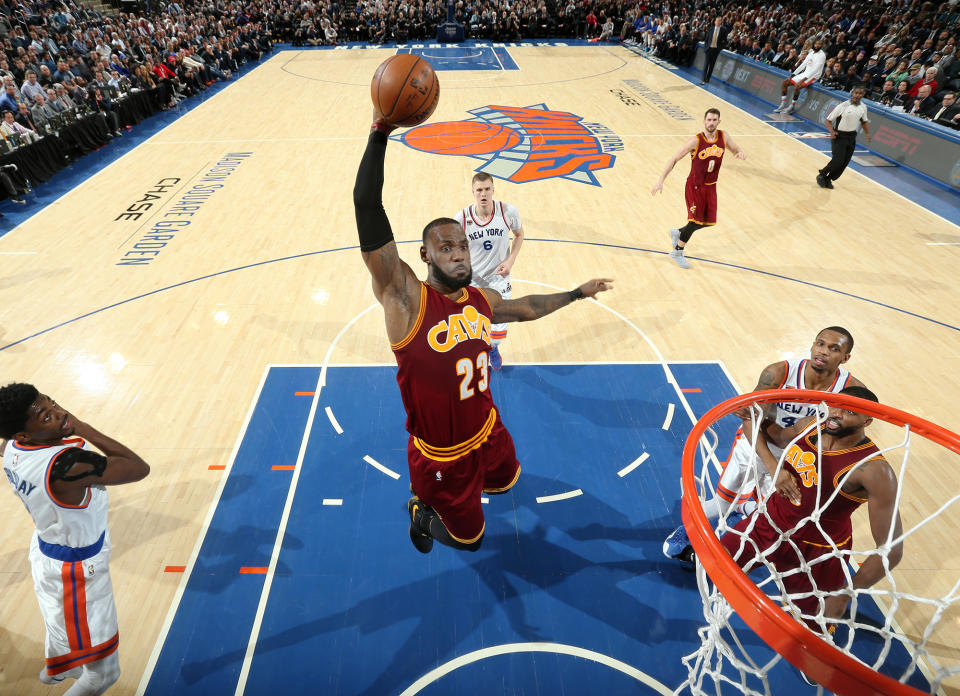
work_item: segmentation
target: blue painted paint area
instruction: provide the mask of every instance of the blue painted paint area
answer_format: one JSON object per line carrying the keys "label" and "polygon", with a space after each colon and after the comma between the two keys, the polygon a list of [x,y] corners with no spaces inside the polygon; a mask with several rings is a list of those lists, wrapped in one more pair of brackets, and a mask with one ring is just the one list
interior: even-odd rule
{"label": "blue painted paint area", "polygon": [[[317,380],[317,369],[294,367],[270,371],[242,441],[175,618],[145,694],[153,696],[162,694],[203,695],[233,693],[239,672],[239,660],[210,665],[202,671],[190,670],[190,663],[202,659],[212,659],[224,651],[242,651],[246,648],[265,576],[261,574],[239,574],[241,566],[268,566],[292,472],[271,470],[271,465],[295,464],[312,398],[293,395],[297,391],[313,391]],[[303,543],[289,535],[285,543],[293,547]]]}
{"label": "blue painted paint area", "polygon": [[[663,537],[679,522],[679,455],[691,424],[659,364],[585,365],[507,366],[491,379],[495,398],[516,443],[524,472],[515,488],[484,505],[488,531],[482,549],[473,555],[438,546],[426,557],[413,550],[408,538],[405,418],[392,366],[330,368],[319,404],[245,692],[260,695],[277,692],[380,696],[399,693],[428,672],[475,651],[512,643],[550,642],[583,648],[634,667],[673,689],[687,676],[680,658],[695,650],[702,613],[694,576],[660,554]],[[266,565],[290,477],[269,470],[270,463],[295,461],[311,399],[291,394],[314,388],[319,367],[271,369],[151,683],[147,695],[229,693],[236,685],[264,576],[237,576],[239,565]],[[611,665],[552,653],[515,653],[488,657],[455,670],[420,693],[560,694],[565,693],[653,693]],[[736,392],[717,363],[698,363],[670,366],[681,387],[702,389],[686,396],[696,416]],[[799,676],[782,664],[774,672],[777,685],[800,689]],[[722,449],[727,449],[737,423],[731,417],[719,425]],[[582,496],[539,504],[536,498],[581,489]],[[760,656],[769,650],[746,628],[741,637]],[[646,451],[650,458],[623,478],[616,474]],[[401,476],[396,480],[366,463],[364,454]],[[344,431],[339,436],[323,412],[328,405]],[[662,429],[669,402],[677,405],[670,429]],[[342,505],[322,505],[329,498],[342,499]]]}
{"label": "blue painted paint area", "polygon": [[459,46],[455,47],[439,46],[423,48],[401,48],[397,49],[398,54],[410,53],[422,57],[437,71],[458,71],[469,70],[490,71],[519,70],[519,67],[509,54],[508,50],[502,46],[495,47],[487,46]]}

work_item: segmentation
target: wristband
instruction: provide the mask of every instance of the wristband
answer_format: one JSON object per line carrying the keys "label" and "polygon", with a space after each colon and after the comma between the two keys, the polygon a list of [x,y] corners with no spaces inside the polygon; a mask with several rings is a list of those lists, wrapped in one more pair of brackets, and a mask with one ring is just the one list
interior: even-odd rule
{"label": "wristband", "polygon": [[578,287],[568,292],[572,301],[580,300],[584,297],[584,293],[580,287]]}
{"label": "wristband", "polygon": [[380,132],[386,135],[390,135],[395,128],[383,122],[378,121],[371,124],[371,131],[375,131]]}

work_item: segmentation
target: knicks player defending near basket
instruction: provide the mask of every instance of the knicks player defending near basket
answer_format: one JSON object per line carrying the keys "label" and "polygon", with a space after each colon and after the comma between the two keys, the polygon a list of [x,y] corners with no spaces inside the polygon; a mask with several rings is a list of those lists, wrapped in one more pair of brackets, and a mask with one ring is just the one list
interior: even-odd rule
{"label": "knicks player defending near basket", "polygon": [[[109,573],[110,541],[108,526],[108,496],[104,487],[142,480],[149,472],[149,466],[133,451],[77,419],[31,385],[16,383],[0,388],[0,438],[7,440],[2,453],[6,476],[31,515],[36,527],[29,554],[36,593],[46,628],[46,666],[38,677],[46,684],[56,684],[70,677],[78,680],[65,692],[66,696],[92,696],[103,694],[120,676],[118,654],[118,625]],[[90,451],[91,444],[105,454]]]}
{"label": "knicks player defending near basket", "polygon": [[[871,554],[855,573],[849,587],[844,569],[845,559],[836,552],[852,549],[852,514],[863,502],[867,502],[871,532],[878,548],[887,544],[889,538],[895,542],[885,556],[891,570],[900,562],[903,553],[902,524],[896,502],[898,486],[896,474],[864,431],[873,419],[855,411],[830,406],[826,420],[818,434],[809,418],[787,428],[772,424],[767,427],[766,436],[779,447],[788,447],[783,468],[793,479],[800,494],[792,500],[784,495],[773,495],[767,500],[766,515],[758,511],[738,524],[720,540],[737,563],[747,572],[760,564],[760,554],[777,572],[788,595],[804,595],[818,590],[827,594],[822,611],[818,597],[812,594],[792,599],[804,622],[812,631],[824,631],[816,618],[837,619],[843,616],[854,591],[871,587],[885,576],[884,559],[880,554]],[[863,386],[846,388],[838,393],[876,402],[878,397]],[[788,535],[789,543],[783,542],[781,531],[794,530]],[[810,430],[794,444],[789,443],[806,430]],[[808,572],[798,570],[806,563],[810,564]],[[809,519],[819,508],[818,521]],[[833,624],[827,623],[824,628],[832,634]]]}
{"label": "knicks player defending near basket", "polygon": [[669,230],[673,249],[669,255],[672,261],[685,270],[691,266],[684,256],[685,247],[696,230],[716,224],[717,206],[716,184],[725,149],[729,149],[738,159],[745,160],[746,155],[727,133],[718,129],[721,114],[717,108],[710,108],[705,113],[703,131],[690,139],[680,151],[669,161],[656,185],[652,189],[652,195],[662,191],[665,179],[679,161],[689,156],[691,160],[691,169],[686,182],[685,197],[688,220],[684,227]]}
{"label": "knicks player defending near basket", "polygon": [[[516,260],[523,241],[524,234],[518,210],[510,204],[493,200],[494,185],[492,176],[483,172],[473,175],[472,188],[476,203],[460,211],[455,217],[463,229],[469,242],[474,287],[494,289],[503,299],[512,299],[510,272]],[[490,367],[498,371],[503,363],[498,347],[507,336],[507,323],[499,323],[492,326],[492,348],[490,352]],[[513,235],[512,245],[509,237],[511,231]]]}
{"label": "knicks player defending near basket", "polygon": [[[703,504],[704,514],[711,520],[727,515],[733,505],[746,516],[758,507],[755,499],[767,497],[775,487],[797,492],[792,479],[782,468],[775,484],[773,478],[782,449],[768,442],[761,432],[755,447],[751,442],[753,435],[749,426],[737,431],[729,458],[720,477],[715,496]],[[812,344],[809,359],[793,359],[770,364],[763,370],[754,391],[777,389],[804,389],[837,393],[850,386],[864,386],[843,365],[849,360],[854,342],[851,333],[838,325],[820,330]],[[817,404],[793,403],[786,401],[764,405],[764,417],[782,427],[789,427],[816,414]],[[663,545],[664,555],[691,562],[693,550],[682,524],[668,536]],[[750,419],[749,410],[737,414]],[[763,448],[770,452],[765,458]]]}
{"label": "knicks player defending near basket", "polygon": [[[822,40],[816,40],[813,45],[813,49],[794,70],[792,75],[783,81],[781,87],[781,100],[779,106],[773,111],[776,113],[789,114],[793,112],[798,102],[802,89],[809,89],[823,74],[827,58],[825,53],[822,49],[823,44]],[[792,101],[788,102],[787,91],[790,85],[794,86]]]}
{"label": "knicks player defending near basket", "polygon": [[435,540],[457,549],[476,551],[481,545],[485,529],[481,495],[504,493],[515,484],[521,471],[510,434],[502,424],[489,389],[491,324],[537,319],[575,301],[613,287],[610,279],[594,279],[571,291],[506,300],[495,290],[473,288],[469,242],[459,222],[451,218],[437,218],[424,227],[420,258],[427,266],[427,280],[423,283],[400,257],[382,202],[387,135],[394,128],[377,114],[357,175],[353,196],[362,257],[371,275],[374,294],[383,307],[387,334],[398,364],[397,378],[407,416],[409,472],[414,495],[408,502],[410,540],[421,553],[429,553]]}

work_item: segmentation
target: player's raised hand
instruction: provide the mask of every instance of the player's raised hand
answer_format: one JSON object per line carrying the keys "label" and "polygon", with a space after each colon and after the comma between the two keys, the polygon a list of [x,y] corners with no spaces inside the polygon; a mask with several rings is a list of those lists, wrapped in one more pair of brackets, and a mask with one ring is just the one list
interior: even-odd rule
{"label": "player's raised hand", "polygon": [[745,160],[748,158],[747,157],[744,151],[741,150],[736,153],[735,157],[741,160]]}
{"label": "player's raised hand", "polygon": [[580,288],[584,297],[593,297],[600,292],[606,291],[612,289],[613,279],[604,278],[602,279],[593,279],[581,285]]}
{"label": "player's raised hand", "polygon": [[660,181],[652,188],[651,193],[652,195],[656,195],[657,193],[661,193],[663,189],[663,183],[664,182]]}
{"label": "player's raised hand", "polygon": [[496,275],[500,275],[502,277],[506,277],[510,272],[512,268],[512,262],[506,261],[497,266],[494,272]]}

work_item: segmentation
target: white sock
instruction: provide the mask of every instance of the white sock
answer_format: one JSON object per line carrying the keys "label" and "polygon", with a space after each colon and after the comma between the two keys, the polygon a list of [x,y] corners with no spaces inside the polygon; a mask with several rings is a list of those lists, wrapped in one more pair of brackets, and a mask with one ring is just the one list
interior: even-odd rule
{"label": "white sock", "polygon": [[786,103],[787,99],[787,96],[785,95],[784,94],[781,98],[781,104],[782,104]]}
{"label": "white sock", "polygon": [[718,519],[721,515],[721,514],[726,515],[733,504],[715,495],[713,498],[702,505],[703,510],[708,520]]}
{"label": "white sock", "polygon": [[751,499],[746,501],[739,505],[736,508],[739,513],[745,516],[749,516],[759,508],[757,502]]}

